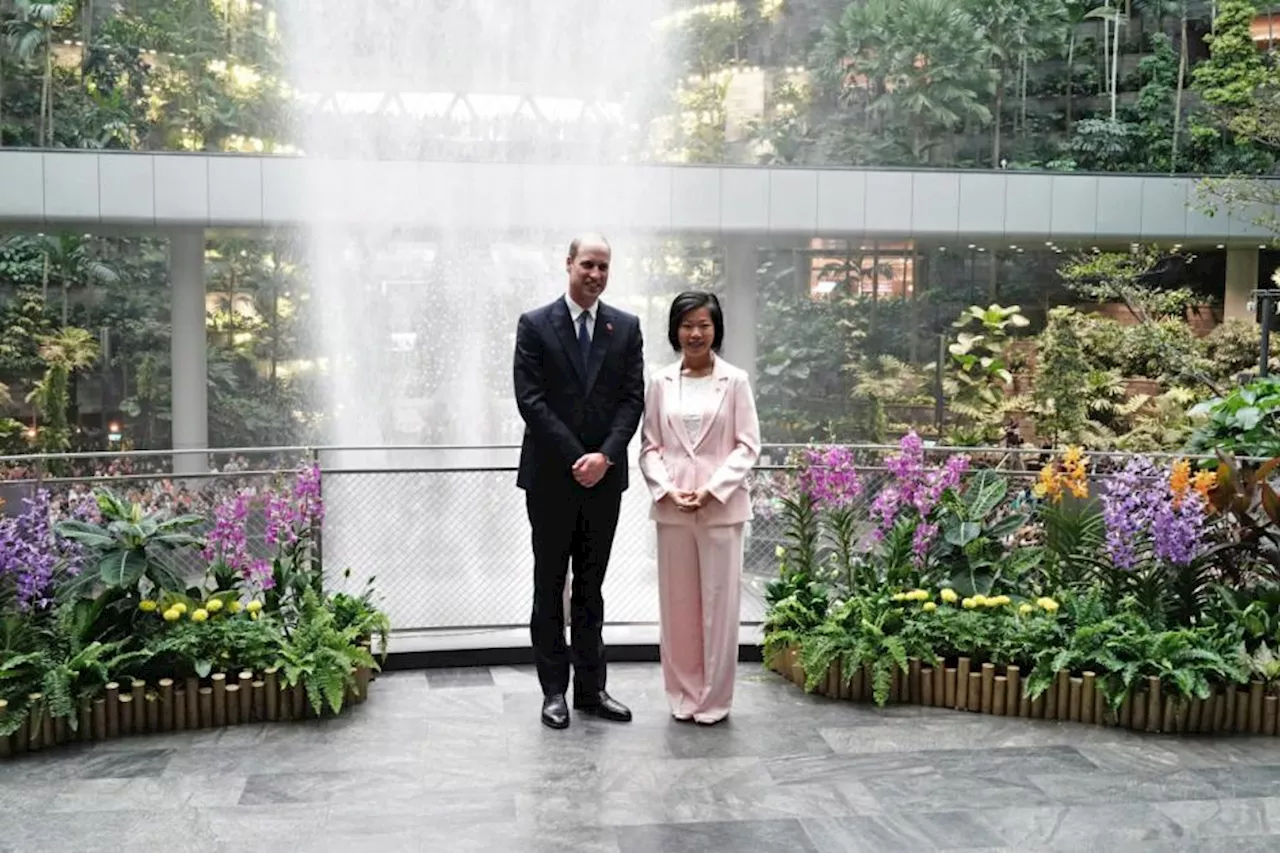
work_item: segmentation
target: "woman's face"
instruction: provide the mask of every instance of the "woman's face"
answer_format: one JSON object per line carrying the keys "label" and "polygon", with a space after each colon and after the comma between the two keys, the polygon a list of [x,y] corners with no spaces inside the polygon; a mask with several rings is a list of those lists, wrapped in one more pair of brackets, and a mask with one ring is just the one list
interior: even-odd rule
{"label": "woman's face", "polygon": [[692,356],[704,356],[710,352],[715,340],[715,332],[709,308],[705,306],[687,312],[682,319],[678,331],[678,339],[683,353]]}

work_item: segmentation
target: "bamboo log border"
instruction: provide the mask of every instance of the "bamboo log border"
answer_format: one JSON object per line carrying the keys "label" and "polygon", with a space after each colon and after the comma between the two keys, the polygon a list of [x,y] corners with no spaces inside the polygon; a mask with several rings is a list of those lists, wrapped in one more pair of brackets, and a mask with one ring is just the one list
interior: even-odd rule
{"label": "bamboo log border", "polygon": [[[1159,680],[1151,676],[1139,681],[1116,710],[1106,706],[1096,673],[1059,671],[1047,690],[1033,700],[1024,695],[1025,677],[1017,666],[1003,666],[962,657],[931,662],[912,657],[905,672],[895,667],[887,703],[919,705],[994,716],[1061,721],[1124,728],[1139,732],[1166,734],[1235,734],[1280,737],[1280,695],[1268,694],[1264,683],[1256,680],[1246,685],[1216,685],[1208,698],[1179,699],[1162,690]],[[872,673],[868,665],[846,675],[836,661],[814,692],[840,699],[861,702],[872,702]],[[781,653],[768,668],[802,687],[806,683],[799,662],[799,648],[794,646]]]}
{"label": "bamboo log border", "polygon": [[[277,668],[272,667],[261,672],[212,673],[208,679],[161,678],[152,683],[135,679],[105,684],[103,695],[85,701],[70,718],[50,716],[44,696],[38,693],[29,695],[29,712],[15,733],[0,738],[0,760],[76,742],[98,742],[134,735],[145,735],[229,727],[237,725],[315,718],[302,686],[286,688]],[[367,701],[373,673],[363,666],[354,672],[356,685],[346,691],[343,709]],[[10,711],[8,703],[0,699],[0,724]],[[332,716],[326,705],[321,716]]]}

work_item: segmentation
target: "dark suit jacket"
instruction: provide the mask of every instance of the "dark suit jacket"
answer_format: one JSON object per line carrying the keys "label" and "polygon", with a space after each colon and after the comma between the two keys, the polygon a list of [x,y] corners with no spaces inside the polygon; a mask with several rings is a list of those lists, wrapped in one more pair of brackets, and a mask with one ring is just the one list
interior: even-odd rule
{"label": "dark suit jacket", "polygon": [[585,453],[600,451],[614,464],[593,490],[625,490],[628,486],[627,446],[639,427],[644,407],[643,341],[638,317],[599,302],[588,364],[582,364],[575,328],[563,296],[550,304],[523,314],[518,321],[514,359],[514,387],[517,404],[525,425],[517,484],[519,488],[548,493],[583,490],[572,478],[571,467]]}

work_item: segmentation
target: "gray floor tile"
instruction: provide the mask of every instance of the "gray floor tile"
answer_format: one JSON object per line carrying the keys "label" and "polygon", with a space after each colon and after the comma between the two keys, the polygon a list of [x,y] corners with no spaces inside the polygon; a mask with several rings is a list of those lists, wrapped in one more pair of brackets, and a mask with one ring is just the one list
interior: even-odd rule
{"label": "gray floor tile", "polygon": [[227,776],[162,778],[151,775],[119,778],[95,778],[74,781],[60,791],[46,806],[48,814],[53,815],[71,812],[93,812],[143,810],[151,812],[174,811],[190,808],[226,807],[235,805],[241,796],[247,780],[242,776]]}
{"label": "gray floor tile", "polygon": [[405,853],[622,853],[626,851],[880,851],[1210,853],[1280,849],[1280,738],[1160,738],[1116,729],[988,717],[929,708],[863,706],[809,695],[755,666],[740,667],[734,709],[727,723],[710,729],[676,722],[669,717],[659,667],[644,663],[611,666],[608,689],[636,712],[633,723],[617,724],[575,715],[568,731],[552,731],[539,724],[540,693],[532,667],[389,673],[373,686],[371,701],[336,719],[241,727],[73,746],[0,764],[0,844],[28,853],[173,850],[173,838],[195,853],[279,851]]}
{"label": "gray floor tile", "polygon": [[1211,785],[1223,798],[1280,797],[1280,764],[1268,765],[1237,766],[1226,768],[1209,768],[1189,771],[1190,775]]}
{"label": "gray floor tile", "polygon": [[465,668],[428,670],[425,675],[430,689],[445,689],[479,687],[494,687],[495,683],[493,676],[487,667],[469,667]]}
{"label": "gray floor tile", "polygon": [[910,815],[895,815],[889,814],[819,819],[806,819],[802,823],[820,853],[852,853],[864,851],[879,853],[897,853],[901,851],[998,849],[1005,846],[1003,839],[979,819],[967,812],[924,812]]}
{"label": "gray floor tile", "polygon": [[1036,775],[1029,777],[1035,786],[1046,793],[1054,802],[1072,805],[1104,805],[1117,802],[1163,802],[1185,800],[1215,800],[1224,795],[1214,780],[1203,778],[1190,769],[1167,773],[1084,773]]}
{"label": "gray floor tile", "polygon": [[818,853],[816,848],[798,820],[746,821],[689,824],[663,824],[618,828],[617,833],[620,853],[741,853],[748,850],[754,853]]}
{"label": "gray floor tile", "polygon": [[1130,850],[1135,844],[1179,842],[1188,841],[1188,834],[1184,828],[1171,820],[1150,803],[1120,803],[1110,805],[1088,806],[1057,806],[1026,808],[988,809],[980,815],[982,821],[1009,846],[1021,850],[1029,849],[1073,853],[1095,850]]}
{"label": "gray floor tile", "polygon": [[88,758],[78,774],[82,779],[112,779],[146,777],[157,777],[162,775],[175,755],[175,749],[150,748],[131,751],[97,753]]}
{"label": "gray floor tile", "polygon": [[1157,811],[1179,826],[1190,836],[1198,838],[1245,836],[1263,836],[1280,832],[1280,798],[1261,798],[1257,799],[1231,799],[1166,802],[1153,804]]}

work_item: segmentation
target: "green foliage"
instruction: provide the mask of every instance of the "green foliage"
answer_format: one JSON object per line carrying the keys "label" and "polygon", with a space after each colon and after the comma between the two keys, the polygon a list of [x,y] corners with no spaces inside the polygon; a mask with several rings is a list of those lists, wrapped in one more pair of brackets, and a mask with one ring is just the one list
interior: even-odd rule
{"label": "green foliage", "polygon": [[145,513],[140,504],[123,502],[110,489],[99,487],[93,492],[102,518],[101,523],[72,520],[60,521],[56,528],[58,535],[88,547],[98,556],[97,574],[85,573],[74,588],[77,593],[87,593],[97,585],[108,590],[120,590],[141,597],[140,585],[145,580],[149,586],[176,593],[184,588],[183,580],[173,570],[168,555],[177,550],[202,546],[202,539],[186,531],[204,521],[203,515],[189,514],[172,517],[165,511]]}
{"label": "green foliage", "polygon": [[1267,81],[1268,74],[1262,55],[1252,37],[1252,22],[1260,7],[1254,0],[1223,0],[1215,6],[1213,31],[1205,35],[1204,40],[1209,47],[1209,59],[1197,65],[1192,74],[1192,80],[1202,99],[1209,106],[1229,111],[1243,110],[1251,106],[1257,89]]}
{"label": "green foliage", "polygon": [[1280,379],[1269,376],[1259,378],[1242,387],[1235,388],[1225,397],[1211,399],[1197,406],[1193,412],[1207,416],[1207,422],[1195,431],[1188,445],[1188,451],[1195,453],[1211,453],[1217,451],[1243,457],[1266,458],[1280,456]]}
{"label": "green foliage", "polygon": [[277,662],[281,647],[281,626],[267,619],[252,619],[250,613],[242,612],[229,618],[199,622],[184,620],[169,626],[159,621],[155,636],[148,643],[149,656],[148,668],[156,673],[207,678],[211,672],[248,670],[260,672]]}
{"label": "green foliage", "polygon": [[[334,615],[335,627],[340,630],[354,629],[360,642],[367,643],[375,636],[379,639],[384,661],[389,646],[390,622],[388,615],[376,607],[374,600],[376,595],[374,587],[376,576],[370,576],[367,580],[364,589],[358,596],[343,592],[336,593],[329,597],[328,605]],[[343,572],[344,579],[350,579],[350,569]]]}
{"label": "green foliage", "polygon": [[806,674],[806,689],[812,690],[824,679],[831,664],[838,661],[846,682],[864,666],[870,667],[874,701],[881,706],[887,701],[893,668],[907,673],[910,658],[930,654],[917,637],[901,634],[905,623],[902,606],[892,601],[886,591],[881,591],[853,597],[832,607],[827,620],[805,636],[801,652],[801,661]]}
{"label": "green foliage", "polygon": [[1156,286],[1156,276],[1173,264],[1189,262],[1189,258],[1152,246],[1143,246],[1131,252],[1082,252],[1075,255],[1057,271],[1072,291],[1087,299],[1099,302],[1122,302],[1139,322],[1153,322],[1166,317],[1181,318],[1194,297],[1188,290],[1166,290]]}
{"label": "green foliage", "polygon": [[1038,516],[1044,528],[1043,560],[1037,586],[1041,590],[1071,589],[1085,587],[1097,576],[1098,564],[1096,558],[1105,540],[1105,524],[1098,500],[1064,495],[1060,502],[1046,501],[1039,506]]}
{"label": "green foliage", "polygon": [[313,711],[319,716],[326,704],[334,714],[340,713],[347,690],[357,686],[355,671],[358,666],[375,669],[379,666],[366,648],[355,645],[359,638],[359,627],[338,628],[333,611],[321,605],[318,594],[308,589],[303,602],[298,625],[285,640],[280,652],[280,664],[286,686],[303,685]]}
{"label": "green foliage", "polygon": [[[962,419],[953,436],[956,443],[966,445],[984,445],[996,441],[1002,425],[1004,412],[1003,401],[1012,377],[1009,367],[1007,348],[1013,330],[1028,327],[1029,321],[1018,306],[1003,307],[993,304],[986,308],[971,305],[952,325],[960,331],[955,342],[948,346],[949,357],[943,387],[950,410]],[[962,331],[970,327],[976,328],[976,332]]]}
{"label": "green foliage", "polygon": [[[1257,370],[1261,352],[1261,329],[1258,323],[1237,318],[1230,318],[1214,328],[1203,340],[1205,358],[1212,364],[1217,376],[1222,379],[1231,380],[1243,372]],[[1280,336],[1271,336],[1269,362],[1274,370],[1280,369]]]}
{"label": "green foliage", "polygon": [[1000,472],[982,469],[970,479],[962,493],[949,490],[943,494],[938,520],[941,536],[931,555],[933,562],[950,568],[949,585],[963,595],[987,594],[1033,569],[1042,558],[1038,549],[1028,548],[1013,554],[1008,553],[1004,542],[1028,521],[1028,515],[1004,507],[1009,481]]}
{"label": "green foliage", "polygon": [[1235,655],[1232,639],[1210,629],[1154,630],[1133,611],[1122,611],[1099,620],[1079,624],[1062,649],[1042,649],[1027,682],[1026,694],[1033,698],[1043,693],[1061,670],[1076,672],[1091,670],[1099,674],[1098,686],[1112,710],[1118,709],[1127,693],[1143,679],[1154,676],[1160,680],[1162,689],[1182,698],[1208,698],[1211,684],[1243,682],[1246,676]]}
{"label": "green foliage", "polygon": [[[12,733],[33,709],[53,717],[64,717],[73,731],[79,724],[77,712],[84,700],[99,694],[106,683],[127,672],[148,656],[143,650],[128,650],[128,638],[104,642],[93,638],[98,634],[103,610],[109,599],[93,600],[78,599],[61,604],[48,622],[27,638],[27,651],[9,655],[0,665],[0,698],[9,701],[8,712],[0,722],[0,737]],[[30,698],[37,691],[43,697],[38,707],[33,708]]]}
{"label": "green foliage", "polygon": [[[1029,505],[1010,492],[1006,473],[980,468],[962,487],[944,490],[935,513],[903,517],[863,559],[877,571],[854,585],[835,572],[826,586],[784,560],[779,579],[769,586],[765,658],[772,662],[784,649],[798,647],[808,690],[821,688],[835,664],[845,679],[869,670],[875,701],[885,702],[895,670],[906,672],[913,657],[932,667],[964,657],[974,665],[1018,666],[1024,674],[1024,695],[1040,697],[1063,673],[1095,672],[1099,689],[1113,712],[1131,692],[1156,678],[1163,693],[1178,701],[1207,698],[1215,688],[1261,678],[1270,685],[1280,682],[1280,669],[1271,650],[1280,645],[1280,599],[1275,560],[1280,558],[1280,501],[1271,485],[1280,457],[1254,470],[1225,457],[1217,468],[1217,482],[1193,484],[1209,490],[1208,546],[1184,567],[1157,559],[1146,536],[1136,543],[1136,565],[1121,571],[1108,558],[1107,530],[1098,500],[1085,497],[1087,467],[1082,457],[1067,455],[1053,479],[1042,474],[1034,493],[1043,498]],[[914,561],[912,547],[922,529],[937,538],[924,567]],[[802,532],[829,523],[823,508],[814,519],[792,529]],[[811,548],[780,545],[780,555],[810,554]],[[929,476],[917,463],[909,477]]]}
{"label": "green foliage", "polygon": [[1037,432],[1054,445],[1079,440],[1088,420],[1087,399],[1079,393],[1091,370],[1084,354],[1083,337],[1079,315],[1070,308],[1061,307],[1050,310],[1048,326],[1039,338],[1033,399],[1037,407]]}

